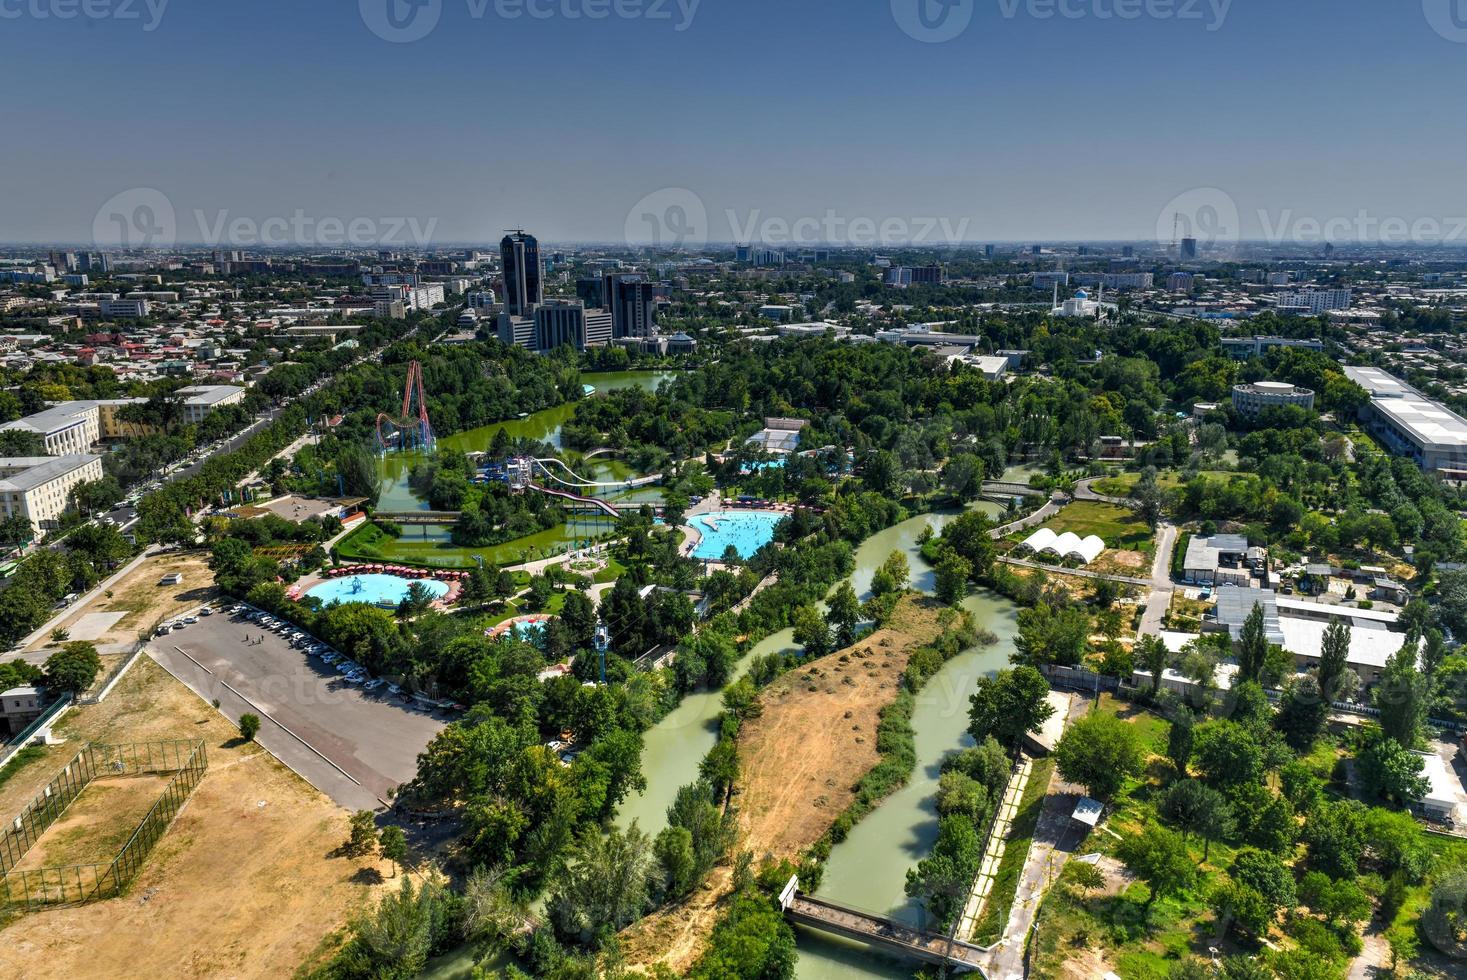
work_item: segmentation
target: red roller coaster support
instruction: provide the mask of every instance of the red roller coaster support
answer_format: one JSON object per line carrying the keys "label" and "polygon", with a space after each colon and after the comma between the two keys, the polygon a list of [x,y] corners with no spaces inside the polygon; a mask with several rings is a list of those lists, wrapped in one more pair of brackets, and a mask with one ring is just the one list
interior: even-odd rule
{"label": "red roller coaster support", "polygon": [[404,392],[401,414],[395,418],[385,413],[379,415],[377,419],[377,436],[380,450],[385,452],[392,448],[432,450],[435,441],[426,403],[422,368],[420,362],[414,361],[410,364]]}

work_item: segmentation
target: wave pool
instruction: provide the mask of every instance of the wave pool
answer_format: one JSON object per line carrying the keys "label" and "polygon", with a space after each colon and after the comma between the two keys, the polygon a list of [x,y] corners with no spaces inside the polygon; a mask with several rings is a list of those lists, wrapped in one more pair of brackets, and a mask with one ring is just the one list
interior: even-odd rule
{"label": "wave pool", "polygon": [[385,607],[395,607],[407,596],[409,587],[415,581],[424,584],[434,600],[441,598],[449,592],[449,585],[433,579],[411,579],[389,574],[362,574],[326,581],[308,590],[306,595],[319,599],[323,604],[360,602]]}
{"label": "wave pool", "polygon": [[785,514],[759,511],[719,511],[693,517],[689,525],[702,536],[692,553],[693,558],[719,561],[730,546],[734,547],[741,559],[749,559],[763,546],[773,540],[775,526],[784,518]]}

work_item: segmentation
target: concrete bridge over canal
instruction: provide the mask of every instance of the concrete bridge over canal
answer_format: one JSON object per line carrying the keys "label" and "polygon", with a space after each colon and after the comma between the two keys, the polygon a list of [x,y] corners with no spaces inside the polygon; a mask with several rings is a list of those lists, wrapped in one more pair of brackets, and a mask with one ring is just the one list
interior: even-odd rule
{"label": "concrete bridge over canal", "polygon": [[798,878],[793,876],[779,897],[785,916],[792,922],[868,944],[922,963],[949,967],[958,972],[987,977],[985,970],[991,960],[991,950],[954,939],[946,934],[921,930],[882,916],[846,907],[802,894],[798,890]]}
{"label": "concrete bridge over canal", "polygon": [[995,496],[1007,498],[1016,497],[1041,496],[1050,497],[1050,491],[1032,487],[1026,484],[1012,483],[1000,481],[985,481],[982,486],[982,492],[984,496]]}

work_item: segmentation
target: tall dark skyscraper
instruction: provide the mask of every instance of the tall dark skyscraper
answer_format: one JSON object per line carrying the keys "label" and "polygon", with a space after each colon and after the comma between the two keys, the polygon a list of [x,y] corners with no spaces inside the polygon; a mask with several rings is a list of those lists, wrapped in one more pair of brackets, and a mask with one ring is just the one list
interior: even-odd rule
{"label": "tall dark skyscraper", "polygon": [[504,283],[504,311],[513,316],[533,317],[535,307],[544,302],[543,281],[543,271],[537,239],[521,230],[515,230],[506,235],[501,242]]}

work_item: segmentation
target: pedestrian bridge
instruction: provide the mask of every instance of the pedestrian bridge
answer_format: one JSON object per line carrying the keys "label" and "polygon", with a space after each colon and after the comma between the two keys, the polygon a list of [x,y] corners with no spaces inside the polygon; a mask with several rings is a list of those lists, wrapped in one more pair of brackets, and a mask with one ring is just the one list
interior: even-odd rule
{"label": "pedestrian bridge", "polygon": [[792,877],[779,898],[786,917],[792,922],[832,933],[928,964],[949,967],[959,972],[985,977],[984,967],[990,960],[990,950],[951,938],[948,934],[922,930],[879,915],[850,908],[802,894],[798,891],[798,878]]}
{"label": "pedestrian bridge", "polygon": [[985,481],[982,486],[983,495],[996,495],[1008,497],[1041,496],[1050,497],[1050,491],[1032,487],[1026,484],[1012,483],[997,481]]}

